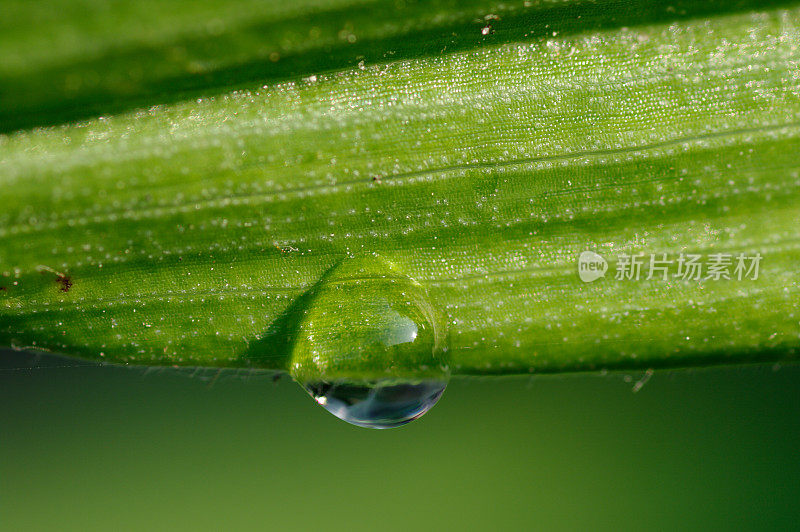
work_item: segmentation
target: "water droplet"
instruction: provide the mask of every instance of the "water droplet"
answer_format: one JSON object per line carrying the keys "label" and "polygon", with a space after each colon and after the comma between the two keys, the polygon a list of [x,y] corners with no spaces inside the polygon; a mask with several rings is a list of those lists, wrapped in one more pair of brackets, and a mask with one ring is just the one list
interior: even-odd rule
{"label": "water droplet", "polygon": [[357,426],[380,429],[401,426],[420,417],[436,404],[446,387],[447,381],[396,382],[386,381],[380,381],[373,383],[323,382],[303,385],[305,389],[310,393],[321,406],[342,420]]}
{"label": "water droplet", "polygon": [[345,260],[329,271],[313,289],[292,343],[290,370],[293,377],[326,409],[344,421],[364,427],[388,428],[402,425],[420,417],[436,403],[445,389],[449,374],[444,354],[444,323],[430,302],[423,287],[399,271],[396,266],[381,258],[370,256]]}

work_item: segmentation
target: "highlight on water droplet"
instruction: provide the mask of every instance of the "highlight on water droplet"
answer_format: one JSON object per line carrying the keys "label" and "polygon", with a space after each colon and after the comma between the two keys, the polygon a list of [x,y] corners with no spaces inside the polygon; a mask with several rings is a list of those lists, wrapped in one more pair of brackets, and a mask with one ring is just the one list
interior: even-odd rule
{"label": "highlight on water droplet", "polygon": [[423,415],[439,400],[447,384],[449,372],[445,357],[444,333],[445,323],[435,310],[422,286],[399,271],[396,266],[377,256],[347,258],[329,271],[313,290],[294,335],[290,361],[290,373],[314,398],[319,404],[341,419],[358,426],[374,428],[391,428],[405,424]]}

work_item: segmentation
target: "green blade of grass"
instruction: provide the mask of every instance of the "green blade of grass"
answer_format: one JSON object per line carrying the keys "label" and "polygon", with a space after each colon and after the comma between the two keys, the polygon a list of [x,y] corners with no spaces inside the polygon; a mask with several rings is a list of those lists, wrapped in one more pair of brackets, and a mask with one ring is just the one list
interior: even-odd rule
{"label": "green blade of grass", "polygon": [[[187,85],[170,92],[172,74],[156,69],[128,99],[104,84],[71,98],[54,89],[22,95],[36,75],[59,78],[51,68],[19,69],[12,96],[28,104],[1,105],[7,131],[44,122],[39,115],[51,113],[55,122],[79,114],[82,98],[96,98],[96,110],[111,110],[112,116],[52,128],[23,130],[0,136],[0,343],[113,361],[153,365],[258,366],[285,369],[286,357],[269,331],[325,272],[347,256],[376,252],[421,284],[448,322],[448,353],[454,373],[470,374],[690,365],[792,358],[800,344],[797,271],[800,211],[800,6],[694,3],[693,13],[664,11],[649,2],[539,3],[533,16],[513,13],[475,23],[481,5],[445,10],[458,27],[452,50],[423,53],[426,41],[409,43],[399,57],[351,58],[349,50],[297,49],[293,67],[262,76],[270,82],[227,92],[217,82],[247,85],[251,74],[203,81],[189,75],[191,88],[219,89],[218,95],[182,101]],[[758,280],[615,280],[618,256],[638,253],[763,255]],[[383,54],[402,40],[450,27],[425,17],[410,31],[391,30],[374,21],[373,46]],[[577,276],[576,258],[585,250],[597,251],[612,263],[606,278],[585,284]],[[114,60],[121,72],[144,51],[135,46]],[[169,103],[143,110],[123,110],[144,101]],[[300,16],[281,30],[307,27]],[[324,69],[323,51],[335,59]],[[83,63],[88,73],[101,63]],[[240,57],[230,64],[252,64]]]}
{"label": "green blade of grass", "polygon": [[[393,2],[378,0],[299,0],[294,2],[153,0],[109,3],[105,0],[51,0],[35,3],[22,0],[5,1],[0,24],[0,132],[116,113],[133,108],[228,92],[235,88],[274,83],[327,71],[354,68],[361,62],[429,58],[495,43],[525,41],[646,24],[659,24],[792,5],[790,0],[681,0],[667,4],[650,0],[541,0],[509,3],[490,0],[408,0]],[[488,35],[480,30],[490,25]]]}

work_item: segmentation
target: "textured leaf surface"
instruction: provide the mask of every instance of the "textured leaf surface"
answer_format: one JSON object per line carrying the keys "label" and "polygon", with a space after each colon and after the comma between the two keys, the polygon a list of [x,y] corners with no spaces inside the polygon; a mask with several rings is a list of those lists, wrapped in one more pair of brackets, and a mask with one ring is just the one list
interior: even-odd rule
{"label": "textured leaf surface", "polygon": [[[412,6],[400,12],[344,5],[329,18],[321,7],[312,18],[287,18],[266,40],[295,32],[298,37],[278,45],[289,66],[272,66],[275,51],[226,20],[216,48],[201,49],[211,74],[197,77],[161,56],[178,37],[169,26],[144,45],[135,29],[122,25],[124,51],[96,40],[46,55],[39,44],[8,63],[0,113],[7,134],[0,137],[0,343],[135,364],[286,367],[285,349],[273,331],[324,273],[348,256],[377,253],[420,284],[447,321],[448,354],[454,373],[503,373],[685,365],[794,357],[800,344],[797,269],[800,258],[800,8],[793,3],[695,3],[670,8],[654,2],[559,2],[509,9],[476,2],[466,6]],[[763,254],[758,280],[616,281],[612,272],[619,254]],[[576,258],[591,249],[612,260],[610,275],[589,285],[578,280]],[[110,116],[44,129],[17,129],[81,116],[81,112]],[[73,71],[78,89],[71,95],[45,82],[68,79]],[[138,85],[124,86],[139,58],[146,65]],[[100,76],[92,89],[83,86],[89,72]],[[144,102],[170,102],[141,111],[134,108]]]}

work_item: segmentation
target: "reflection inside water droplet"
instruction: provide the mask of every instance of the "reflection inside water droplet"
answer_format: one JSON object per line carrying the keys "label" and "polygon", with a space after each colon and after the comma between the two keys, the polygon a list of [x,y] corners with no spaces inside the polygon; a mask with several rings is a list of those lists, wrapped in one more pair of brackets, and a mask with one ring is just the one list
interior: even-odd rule
{"label": "reflection inside water droplet", "polygon": [[305,388],[321,406],[339,418],[349,423],[363,427],[380,429],[391,428],[403,425],[420,417],[436,404],[448,384],[443,381],[423,381],[418,383],[382,381],[375,383],[321,383],[305,384]]}
{"label": "reflection inside water droplet", "polygon": [[291,374],[322,406],[341,419],[362,427],[385,428],[399,426],[420,417],[437,402],[445,388],[449,374],[444,358],[443,337],[444,320],[439,317],[422,286],[401,273],[391,264],[375,256],[346,260],[334,267],[316,287],[297,329],[291,355]]}

